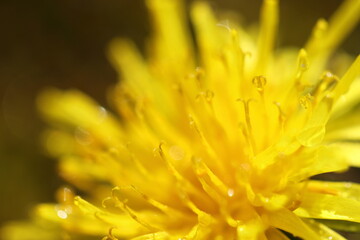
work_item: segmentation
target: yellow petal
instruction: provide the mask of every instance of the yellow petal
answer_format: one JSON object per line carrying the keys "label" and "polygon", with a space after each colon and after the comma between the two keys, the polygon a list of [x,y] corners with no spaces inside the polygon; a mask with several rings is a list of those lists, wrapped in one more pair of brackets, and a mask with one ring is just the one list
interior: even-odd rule
{"label": "yellow petal", "polygon": [[52,121],[55,124],[61,123],[66,126],[70,126],[76,130],[80,131],[78,140],[84,144],[87,144],[92,141],[100,141],[104,144],[108,144],[110,146],[116,146],[123,137],[122,128],[112,115],[86,95],[78,91],[74,90],[64,92],[54,89],[48,90],[43,92],[37,99],[38,107],[45,118]]}
{"label": "yellow petal", "polygon": [[352,126],[329,132],[329,133],[326,137],[327,141],[345,142],[348,141],[356,141],[360,140],[360,125],[354,125]]}
{"label": "yellow petal", "polygon": [[356,142],[354,142],[348,141],[350,142],[341,142],[333,144],[334,145],[336,145],[338,150],[338,154],[341,154],[344,158],[344,159],[349,166],[358,167],[360,167],[360,144]]}
{"label": "yellow petal", "polygon": [[298,135],[297,138],[300,143],[305,146],[309,147],[320,144],[322,141],[325,135],[325,126],[329,117],[332,105],[332,100],[327,98],[325,98],[316,106],[310,118],[302,130]]}
{"label": "yellow petal", "polygon": [[[341,153],[341,148],[336,145],[330,145],[328,146],[323,146],[318,148],[314,151],[309,150],[307,155],[305,150],[304,153],[294,158],[301,167],[295,167],[290,173],[289,179],[298,181],[303,180],[309,177],[323,173],[332,172],[337,172],[347,170],[348,166],[346,157]],[[328,160],[331,159],[331,161]]]}
{"label": "yellow petal", "polygon": [[321,40],[319,39],[316,46],[322,50],[326,50],[330,53],[343,41],[356,25],[360,18],[360,5],[359,1],[355,0],[346,0],[341,6],[335,13],[331,18],[329,22],[329,26],[327,29],[326,33]]}
{"label": "yellow petal", "polygon": [[308,192],[303,194],[302,202],[299,208],[294,211],[299,216],[309,218],[327,219],[344,220],[349,221],[360,222],[360,202],[352,199],[348,199],[341,197],[327,194],[313,193]]}
{"label": "yellow petal", "polygon": [[277,229],[275,228],[270,228],[270,229],[266,231],[266,235],[269,240],[290,240],[287,236]]}
{"label": "yellow petal", "polygon": [[346,221],[340,220],[331,220],[321,219],[317,219],[318,222],[322,223],[330,228],[337,230],[349,232],[360,232],[360,223]]}
{"label": "yellow petal", "polygon": [[[131,240],[170,240],[171,238],[169,234],[165,232],[154,232],[156,233],[152,233],[144,235],[137,237],[129,239]],[[173,238],[172,238],[172,239],[176,240]]]}
{"label": "yellow petal", "polygon": [[314,231],[319,234],[320,238],[320,239],[325,240],[347,240],[339,234],[334,231],[325,225],[318,222],[314,220],[308,219],[310,220],[304,219],[303,221]]}
{"label": "yellow petal", "polygon": [[60,227],[50,223],[38,223],[38,224],[31,222],[14,222],[12,223],[8,223],[0,229],[0,238],[5,240],[31,240],[35,239],[40,240],[61,239],[61,229]]}
{"label": "yellow petal", "polygon": [[341,78],[339,82],[335,88],[334,93],[334,99],[337,100],[341,95],[346,93],[353,82],[360,74],[360,55],[359,55],[342,78]]}
{"label": "yellow petal", "polygon": [[49,222],[55,224],[56,222],[61,229],[65,229],[66,231],[83,234],[90,235],[101,235],[106,234],[107,229],[112,226],[96,219],[94,215],[90,216],[85,216],[74,212],[74,209],[70,208],[62,208],[61,206],[53,204],[42,204],[38,205],[35,211],[36,216]]}
{"label": "yellow petal", "polygon": [[265,228],[262,222],[258,220],[254,220],[240,225],[237,227],[237,239],[245,240],[262,239],[263,239],[262,234],[263,236],[264,228]]}
{"label": "yellow petal", "polygon": [[298,217],[292,212],[286,209],[283,209],[269,214],[269,224],[274,227],[281,229],[290,233],[294,235],[302,238],[306,240],[317,240],[321,238],[308,226]]}
{"label": "yellow petal", "polygon": [[318,181],[312,180],[308,182],[308,187],[310,190],[315,192],[332,194],[338,196],[349,199],[354,199],[352,200],[360,201],[360,184],[348,182],[338,182]]}
{"label": "yellow petal", "polygon": [[[335,103],[332,111],[331,118],[330,120],[334,119],[339,120],[339,117],[344,115],[346,113],[350,112],[354,106],[355,107],[359,102],[360,100],[360,77],[359,77],[355,80],[354,80],[349,89],[343,96],[339,98],[337,102]],[[331,121],[328,123],[331,124]]]}
{"label": "yellow petal", "polygon": [[[75,197],[74,202],[76,206],[78,206],[83,213],[83,216],[95,220],[92,224],[86,226],[90,228],[95,228],[95,224],[102,225],[107,224],[107,229],[111,227],[115,227],[120,231],[116,231],[116,235],[122,237],[128,237],[135,236],[139,234],[144,234],[150,231],[134,220],[125,213],[121,214],[116,214],[110,213],[96,207],[83,199],[79,197]],[[101,228],[104,230],[104,227]]]}
{"label": "yellow petal", "polygon": [[[183,2],[179,0],[147,0],[146,2],[151,14],[155,33],[153,37],[154,41],[151,50],[159,67],[163,67],[162,71],[168,71],[169,74],[174,73],[180,78],[188,71],[190,66],[193,67],[192,47],[189,38],[190,35],[187,30],[185,23],[186,23],[183,8]],[[171,81],[175,79],[167,78],[162,80]]]}
{"label": "yellow petal", "polygon": [[262,75],[266,75],[267,71],[266,71],[269,66],[269,62],[270,58],[273,54],[272,53],[274,45],[276,33],[277,33],[278,18],[279,12],[278,0],[265,0],[263,3],[261,15],[260,33],[258,39],[257,63],[254,76]]}

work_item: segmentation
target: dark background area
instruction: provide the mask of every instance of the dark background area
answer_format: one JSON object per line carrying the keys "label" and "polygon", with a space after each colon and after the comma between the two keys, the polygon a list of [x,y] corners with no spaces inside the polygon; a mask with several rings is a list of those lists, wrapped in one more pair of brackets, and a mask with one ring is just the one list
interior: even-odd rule
{"label": "dark background area", "polygon": [[[30,207],[39,202],[54,201],[54,192],[62,183],[56,172],[56,161],[44,155],[38,137],[45,126],[39,118],[35,108],[35,99],[39,92],[46,87],[51,86],[62,88],[78,88],[93,97],[102,104],[106,105],[106,91],[118,80],[106,57],[106,46],[112,38],[120,36],[133,39],[139,46],[143,46],[144,42],[150,31],[146,11],[143,0],[30,0],[1,0],[0,5],[0,225],[5,221],[26,218]],[[317,19],[321,17],[328,18],[340,4],[342,0],[303,0],[299,1],[283,0],[281,4],[281,16],[279,45],[303,45]],[[257,20],[261,1],[235,0],[218,0],[210,2],[217,11],[230,10],[241,14],[245,23],[252,23]],[[360,53],[360,30],[359,26],[341,47],[355,56]],[[353,171],[359,183],[358,175]]]}

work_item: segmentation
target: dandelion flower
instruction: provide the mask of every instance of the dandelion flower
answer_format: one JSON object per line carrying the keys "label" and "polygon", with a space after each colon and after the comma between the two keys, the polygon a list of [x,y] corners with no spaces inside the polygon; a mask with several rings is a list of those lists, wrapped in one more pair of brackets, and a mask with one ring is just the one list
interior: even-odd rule
{"label": "dandelion flower", "polygon": [[[333,229],[360,230],[360,185],[355,183],[318,181],[310,178],[323,173],[344,171],[351,166],[360,167],[359,128],[359,113],[354,110],[360,99],[360,56],[350,64],[351,57],[333,53],[360,18],[360,0],[347,0],[329,21],[322,19],[318,21],[306,45],[301,49],[274,49],[278,19],[278,0],[264,0],[257,38],[234,23],[221,24],[206,2],[194,2],[189,12],[195,33],[196,48],[186,24],[182,0],[146,0],[153,26],[148,57],[144,58],[130,41],[122,39],[114,40],[110,45],[109,57],[121,76],[119,82],[110,95],[112,105],[119,116],[108,111],[80,92],[73,90],[68,91],[50,90],[39,96],[39,108],[54,128],[46,133],[46,145],[49,152],[60,159],[60,173],[83,197],[77,196],[68,186],[58,191],[58,204],[42,204],[35,209],[37,225],[27,225],[24,235],[47,239],[45,228],[51,229],[51,236],[98,238],[106,239],[161,240],[217,240],[288,239],[292,235],[306,240],[322,239],[345,239]],[[14,234],[9,226],[8,235]]]}

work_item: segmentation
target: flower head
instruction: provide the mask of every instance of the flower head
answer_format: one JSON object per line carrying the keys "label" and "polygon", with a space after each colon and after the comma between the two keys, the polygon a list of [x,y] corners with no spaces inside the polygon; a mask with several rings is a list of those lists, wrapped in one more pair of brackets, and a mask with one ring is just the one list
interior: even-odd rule
{"label": "flower head", "polygon": [[[193,3],[190,16],[195,30],[196,48],[192,44],[180,0],[148,0],[147,4],[151,14],[154,31],[151,39],[148,58],[144,58],[129,40],[114,40],[110,47],[110,58],[121,75],[121,80],[111,94],[112,105],[121,116],[117,117],[78,91],[50,90],[39,97],[39,106],[44,115],[54,127],[45,134],[48,151],[60,159],[60,174],[74,186],[87,194],[83,197],[74,197],[74,192],[67,187],[59,191],[59,204],[41,204],[37,209],[38,216],[56,223],[69,235],[102,236],[106,239],[181,239],[185,240],[266,239],[288,239],[284,232],[306,239],[344,239],[323,223],[333,223],[332,228],[341,226],[340,222],[327,222],[321,219],[360,223],[360,185],[353,183],[314,181],[311,177],[322,173],[344,171],[350,166],[360,166],[359,129],[359,113],[352,111],[359,101],[360,79],[360,56],[345,71],[344,67],[350,58],[341,55],[333,57],[333,53],[360,17],[360,1],[347,0],[330,21],[319,20],[304,49],[281,49],[273,51],[278,21],[278,0],[264,0],[257,40],[236,24],[220,24],[205,1]],[[341,60],[342,64],[329,64],[329,58],[335,63]]]}

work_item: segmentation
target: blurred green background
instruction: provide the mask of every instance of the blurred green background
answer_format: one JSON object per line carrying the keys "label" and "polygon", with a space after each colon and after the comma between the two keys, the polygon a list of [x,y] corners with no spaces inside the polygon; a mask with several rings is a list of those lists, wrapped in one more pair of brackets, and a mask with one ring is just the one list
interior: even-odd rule
{"label": "blurred green background", "polygon": [[[97,99],[101,104],[106,105],[105,96],[107,89],[117,81],[117,76],[106,58],[106,46],[111,39],[118,36],[131,38],[141,47],[150,31],[146,11],[143,0],[50,0],[1,0],[0,5],[0,166],[0,225],[5,221],[27,218],[29,208],[39,202],[53,201],[55,189],[63,183],[56,174],[56,161],[47,157],[43,152],[39,142],[39,136],[44,125],[39,118],[35,108],[35,99],[40,90],[49,86],[64,88],[78,88]],[[321,17],[328,18],[340,4],[342,0],[304,0],[298,1],[282,0],[281,5],[281,16],[279,45],[303,45],[317,19]],[[214,0],[210,3],[217,11],[230,10],[241,14],[245,23],[252,23],[257,20],[261,1],[235,0]],[[342,46],[349,53],[356,55],[360,53],[360,28],[358,27]],[[360,182],[358,171],[352,170],[350,175],[340,177],[348,179],[351,174],[354,181]]]}

